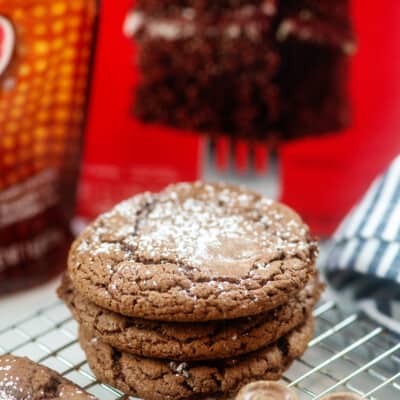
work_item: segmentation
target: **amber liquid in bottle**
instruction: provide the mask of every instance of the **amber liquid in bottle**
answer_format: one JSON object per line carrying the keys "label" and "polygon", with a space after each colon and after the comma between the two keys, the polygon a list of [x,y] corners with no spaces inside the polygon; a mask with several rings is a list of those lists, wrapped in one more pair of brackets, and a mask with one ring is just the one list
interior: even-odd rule
{"label": "amber liquid in bottle", "polygon": [[96,0],[0,0],[0,294],[25,288],[40,283],[53,276],[65,268],[66,256],[71,237],[70,224],[73,213],[80,157],[87,96],[88,81],[96,15]]}

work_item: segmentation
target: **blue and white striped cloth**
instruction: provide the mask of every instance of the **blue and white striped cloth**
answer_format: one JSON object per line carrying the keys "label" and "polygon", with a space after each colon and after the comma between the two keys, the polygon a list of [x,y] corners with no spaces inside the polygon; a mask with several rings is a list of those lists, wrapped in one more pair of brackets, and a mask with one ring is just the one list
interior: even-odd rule
{"label": "blue and white striped cloth", "polygon": [[326,261],[325,269],[327,280],[343,298],[349,298],[364,312],[379,323],[400,334],[400,156],[395,159],[385,174],[376,179],[361,202],[350,213],[343,222],[334,236]]}

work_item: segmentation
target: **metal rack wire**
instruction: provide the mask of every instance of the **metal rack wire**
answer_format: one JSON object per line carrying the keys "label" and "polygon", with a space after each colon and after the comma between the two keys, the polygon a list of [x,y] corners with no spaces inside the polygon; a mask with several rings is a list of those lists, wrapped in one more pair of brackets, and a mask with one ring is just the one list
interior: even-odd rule
{"label": "metal rack wire", "polygon": [[[285,383],[295,388],[301,400],[318,399],[331,392],[338,391],[354,391],[366,399],[383,400],[400,400],[400,342],[398,338],[359,314],[347,314],[340,310],[333,301],[323,301],[315,308],[316,326],[315,337],[311,342],[305,355],[294,363],[283,379]],[[122,399],[122,393],[111,387],[100,383],[96,380],[86,362],[85,356],[77,341],[77,325],[72,319],[66,307],[59,301],[38,311],[31,316],[0,331],[0,354],[10,353],[22,356],[26,356],[55,370],[103,400]]]}

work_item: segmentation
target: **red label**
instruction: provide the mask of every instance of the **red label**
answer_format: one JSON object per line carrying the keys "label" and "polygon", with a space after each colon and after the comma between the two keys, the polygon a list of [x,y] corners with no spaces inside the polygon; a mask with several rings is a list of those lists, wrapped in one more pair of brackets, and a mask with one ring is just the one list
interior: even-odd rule
{"label": "red label", "polygon": [[10,21],[3,16],[0,16],[0,77],[8,66],[12,58],[13,53],[15,45],[15,34],[14,29]]}
{"label": "red label", "polygon": [[[400,0],[388,0],[386,7],[376,7],[376,0],[352,0],[353,12],[358,44],[358,50],[352,61],[351,82],[350,86],[353,103],[353,126],[344,132],[294,141],[281,145],[279,154],[280,168],[281,199],[300,213],[311,226],[313,231],[323,235],[329,235],[346,214],[361,197],[375,177],[385,169],[400,150],[400,87],[399,83],[400,57]],[[139,76],[137,65],[137,47],[123,32],[124,21],[132,8],[133,0],[102,0],[100,26],[86,141],[86,150],[80,199],[80,214],[87,218],[92,218],[122,199],[144,190],[159,190],[168,183],[200,178],[207,157],[202,157],[202,137],[186,134],[161,126],[143,124],[133,117],[133,99]],[[245,146],[241,146],[236,159],[240,170],[246,164],[248,153]],[[267,149],[261,149],[256,156],[257,165],[262,171],[265,166]],[[217,147],[217,154],[228,154],[228,142]],[[228,167],[228,157],[218,157],[218,165]],[[250,187],[253,183],[250,178],[246,182]]]}

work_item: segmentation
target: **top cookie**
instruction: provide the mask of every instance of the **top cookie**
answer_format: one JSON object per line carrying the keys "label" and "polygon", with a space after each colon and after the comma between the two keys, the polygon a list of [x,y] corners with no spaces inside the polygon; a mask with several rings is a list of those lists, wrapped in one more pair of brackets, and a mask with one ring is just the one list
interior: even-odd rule
{"label": "top cookie", "polygon": [[317,250],[316,244],[300,217],[289,208],[265,198],[256,193],[223,184],[207,184],[198,182],[193,184],[186,183],[170,186],[158,194],[145,193],[119,204],[109,212],[101,216],[80,235],[71,248],[68,263],[69,273],[76,289],[96,304],[124,315],[162,321],[200,321],[230,319],[262,313],[284,303],[295,293],[304,287],[314,267]]}

